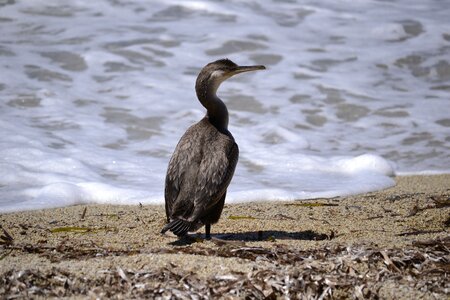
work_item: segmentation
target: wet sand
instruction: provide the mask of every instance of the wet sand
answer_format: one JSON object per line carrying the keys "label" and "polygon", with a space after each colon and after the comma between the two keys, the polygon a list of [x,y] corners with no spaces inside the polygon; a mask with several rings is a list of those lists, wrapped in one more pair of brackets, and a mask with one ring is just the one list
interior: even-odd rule
{"label": "wet sand", "polygon": [[359,195],[332,199],[316,199],[303,201],[255,203],[226,205],[221,220],[212,227],[213,240],[203,241],[203,230],[182,241],[169,234],[163,236],[159,232],[165,222],[164,206],[132,206],[86,205],[0,215],[1,232],[0,263],[0,294],[7,298],[34,296],[80,298],[145,298],[170,297],[182,298],[197,295],[199,299],[223,297],[237,299],[248,297],[273,299],[289,294],[291,298],[312,297],[336,298],[443,299],[450,295],[449,275],[450,271],[450,175],[396,177],[397,185],[387,190]]}

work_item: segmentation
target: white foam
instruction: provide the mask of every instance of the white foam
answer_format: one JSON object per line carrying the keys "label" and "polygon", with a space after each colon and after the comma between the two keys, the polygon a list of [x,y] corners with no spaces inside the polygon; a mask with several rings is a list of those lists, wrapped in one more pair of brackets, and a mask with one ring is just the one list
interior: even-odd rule
{"label": "white foam", "polygon": [[0,212],[53,207],[85,203],[150,204],[163,203],[164,177],[170,156],[180,137],[189,126],[203,117],[204,109],[196,99],[194,89],[196,76],[202,65],[225,56],[242,65],[266,64],[267,70],[239,75],[223,83],[218,92],[230,110],[230,129],[240,147],[240,160],[227,196],[227,203],[250,201],[272,201],[341,196],[377,190],[393,186],[393,175],[450,173],[448,97],[450,83],[448,18],[450,7],[437,0],[430,0],[425,4],[402,0],[385,2],[373,1],[306,2],[260,2],[153,1],[151,5],[138,1],[120,2],[80,0],[63,5],[58,1],[26,1],[3,5],[0,10],[0,21],[3,25],[0,42],[0,119]]}
{"label": "white foam", "polygon": [[398,40],[403,38],[407,38],[409,35],[405,32],[404,27],[400,24],[396,23],[393,23],[389,24],[383,24],[374,28],[372,31],[374,37],[389,41]]}

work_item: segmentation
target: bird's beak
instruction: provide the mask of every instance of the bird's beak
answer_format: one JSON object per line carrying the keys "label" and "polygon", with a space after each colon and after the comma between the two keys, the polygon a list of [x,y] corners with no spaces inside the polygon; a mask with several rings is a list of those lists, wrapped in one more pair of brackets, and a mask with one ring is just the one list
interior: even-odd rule
{"label": "bird's beak", "polygon": [[266,67],[262,65],[258,65],[254,66],[237,66],[236,69],[231,72],[232,74],[233,75],[245,72],[253,71],[262,70],[266,69]]}

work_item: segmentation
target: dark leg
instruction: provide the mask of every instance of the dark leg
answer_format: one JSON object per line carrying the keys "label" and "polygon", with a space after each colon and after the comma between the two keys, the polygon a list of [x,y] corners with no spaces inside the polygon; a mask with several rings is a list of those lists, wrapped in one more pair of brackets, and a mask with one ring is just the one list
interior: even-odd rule
{"label": "dark leg", "polygon": [[203,224],[205,224],[205,236],[206,240],[211,238],[210,234],[211,224],[213,224],[217,223],[220,217],[224,205],[226,194],[226,190],[217,204],[210,209],[208,214],[207,216],[200,219]]}
{"label": "dark leg", "polygon": [[211,228],[211,224],[206,224],[205,227],[205,239],[209,239],[207,240],[211,239],[210,232]]}

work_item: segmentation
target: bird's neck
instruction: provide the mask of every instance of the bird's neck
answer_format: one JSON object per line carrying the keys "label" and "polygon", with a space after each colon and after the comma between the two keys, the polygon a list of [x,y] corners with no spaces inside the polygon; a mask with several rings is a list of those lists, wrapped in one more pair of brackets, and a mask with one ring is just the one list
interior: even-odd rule
{"label": "bird's neck", "polygon": [[197,94],[198,98],[201,103],[207,110],[207,117],[211,124],[215,126],[219,131],[224,132],[228,132],[228,124],[229,116],[227,108],[223,101],[216,95],[216,91],[218,87],[211,86],[208,88],[197,90]]}

